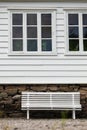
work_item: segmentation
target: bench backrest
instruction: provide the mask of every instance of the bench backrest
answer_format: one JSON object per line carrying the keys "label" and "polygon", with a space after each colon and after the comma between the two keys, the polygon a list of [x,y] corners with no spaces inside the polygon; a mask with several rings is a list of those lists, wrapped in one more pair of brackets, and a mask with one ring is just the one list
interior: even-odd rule
{"label": "bench backrest", "polygon": [[39,107],[37,108],[47,108],[52,107],[50,108],[56,107],[60,107],[64,106],[62,107],[66,106],[65,107],[69,106],[73,106],[75,107],[80,105],[80,93],[78,92],[22,92],[22,97],[21,104],[22,108],[26,109],[26,108],[30,107],[33,108],[37,107],[35,108]]}

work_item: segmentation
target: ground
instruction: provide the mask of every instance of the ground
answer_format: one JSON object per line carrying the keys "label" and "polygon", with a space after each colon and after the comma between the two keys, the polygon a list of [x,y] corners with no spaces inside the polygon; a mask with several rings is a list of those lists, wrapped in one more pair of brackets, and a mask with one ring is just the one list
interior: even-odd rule
{"label": "ground", "polygon": [[0,130],[87,130],[87,120],[85,119],[75,119],[77,120],[69,119],[29,119],[31,120],[22,119],[16,118],[18,119],[8,118],[6,119],[0,119]]}

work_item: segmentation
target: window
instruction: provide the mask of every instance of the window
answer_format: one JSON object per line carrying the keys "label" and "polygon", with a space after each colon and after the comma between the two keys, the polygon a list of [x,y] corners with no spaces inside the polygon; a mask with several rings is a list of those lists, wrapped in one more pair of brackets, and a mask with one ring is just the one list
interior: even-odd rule
{"label": "window", "polygon": [[73,54],[87,54],[87,14],[82,12],[83,13],[79,12],[69,12],[71,13],[67,13],[67,26],[68,24],[67,29],[67,33],[68,31],[67,36],[68,41],[67,42],[68,44],[66,48],[67,48],[67,53],[68,51],[70,55],[70,53]]}
{"label": "window", "polygon": [[39,11],[35,12],[31,11],[31,12],[20,11],[22,12],[11,12],[11,41],[10,52],[14,54],[46,54],[52,54],[56,52],[56,48],[55,33],[56,30],[55,29],[56,24],[55,21],[55,11],[49,11],[51,12],[46,11],[40,12]]}

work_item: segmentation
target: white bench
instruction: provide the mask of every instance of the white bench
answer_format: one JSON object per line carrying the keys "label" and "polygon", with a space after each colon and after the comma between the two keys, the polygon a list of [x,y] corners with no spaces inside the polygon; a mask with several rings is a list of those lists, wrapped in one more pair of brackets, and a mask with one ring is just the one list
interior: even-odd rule
{"label": "white bench", "polygon": [[81,110],[80,99],[80,93],[78,92],[22,92],[21,102],[21,106],[22,110],[27,110],[27,119],[29,119],[29,110],[72,110],[72,118],[75,119],[75,111],[77,110]]}

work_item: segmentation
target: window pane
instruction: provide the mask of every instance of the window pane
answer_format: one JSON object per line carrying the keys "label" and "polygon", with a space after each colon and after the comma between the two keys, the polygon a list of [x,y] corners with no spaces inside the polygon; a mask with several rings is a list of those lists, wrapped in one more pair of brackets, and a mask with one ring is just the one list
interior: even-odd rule
{"label": "window pane", "polygon": [[13,51],[23,51],[23,41],[21,40],[13,40]]}
{"label": "window pane", "polygon": [[42,27],[42,38],[51,38],[52,37],[51,34],[51,27]]}
{"label": "window pane", "polygon": [[69,14],[68,17],[68,24],[71,25],[78,25],[78,14]]}
{"label": "window pane", "polygon": [[69,27],[69,38],[78,38],[79,36],[79,34],[78,27]]}
{"label": "window pane", "polygon": [[79,40],[69,40],[69,51],[79,51]]}
{"label": "window pane", "polygon": [[87,51],[87,40],[83,40],[83,47],[84,51]]}
{"label": "window pane", "polygon": [[37,27],[28,27],[27,30],[27,38],[37,38]]}
{"label": "window pane", "polygon": [[44,25],[51,25],[51,14],[41,14],[41,24]]}
{"label": "window pane", "polygon": [[86,38],[87,38],[87,27],[84,27],[83,30],[83,37]]}
{"label": "window pane", "polygon": [[27,14],[27,25],[37,25],[37,14]]}
{"label": "window pane", "polygon": [[83,14],[83,25],[87,25],[87,14]]}
{"label": "window pane", "polygon": [[23,36],[22,27],[13,27],[13,38],[22,38]]}
{"label": "window pane", "polygon": [[27,51],[37,51],[37,40],[27,40]]}
{"label": "window pane", "polygon": [[52,40],[42,40],[42,51],[52,51]]}
{"label": "window pane", "polygon": [[13,14],[12,17],[12,24],[15,25],[22,25],[23,23],[23,21],[22,14]]}

